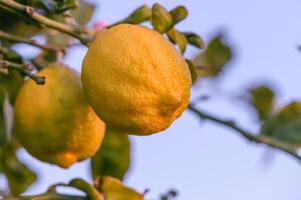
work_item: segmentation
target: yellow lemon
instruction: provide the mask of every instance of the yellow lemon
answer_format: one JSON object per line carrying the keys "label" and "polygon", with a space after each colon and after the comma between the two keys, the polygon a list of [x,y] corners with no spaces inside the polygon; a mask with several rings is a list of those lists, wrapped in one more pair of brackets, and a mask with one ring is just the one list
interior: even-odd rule
{"label": "yellow lemon", "polygon": [[76,162],[93,156],[100,146],[105,130],[105,125],[97,116],[87,102],[82,88],[80,79],[78,74],[67,66],[61,64],[55,63],[40,71],[37,75],[46,77],[46,85],[38,85],[32,80],[27,80],[19,92],[15,104],[15,113],[14,132],[22,145],[32,155],[42,161],[58,165],[62,167],[66,168]]}
{"label": "yellow lemon", "polygon": [[143,135],[147,135],[162,131],[171,125],[171,124],[186,108],[188,104],[190,93],[191,79],[189,70],[187,64],[180,54],[169,41],[155,31],[145,27],[137,25],[121,24],[107,30],[98,34],[95,40],[91,45],[83,61],[82,74],[83,87],[87,95],[89,102],[95,111],[105,122],[108,126],[129,134]]}

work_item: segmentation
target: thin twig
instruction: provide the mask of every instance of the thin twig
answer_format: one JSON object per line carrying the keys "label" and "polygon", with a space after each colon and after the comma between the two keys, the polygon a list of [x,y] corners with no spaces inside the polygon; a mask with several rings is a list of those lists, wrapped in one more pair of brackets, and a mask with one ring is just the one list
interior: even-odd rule
{"label": "thin twig", "polygon": [[58,47],[47,44],[41,44],[37,42],[34,40],[23,37],[18,36],[14,35],[11,34],[0,30],[0,39],[2,39],[13,42],[23,43],[27,44],[40,48],[44,50],[56,52],[61,51],[65,51],[61,48],[58,48]]}
{"label": "thin twig", "polygon": [[44,16],[36,12],[35,8],[21,4],[15,1],[11,0],[0,0],[0,4],[1,4],[7,7],[16,11],[21,12],[35,21],[50,28],[54,29],[72,36],[76,38],[81,41],[81,43],[87,46],[91,40],[91,36],[87,34],[82,31],[75,30],[74,28],[65,24],[55,21]]}
{"label": "thin twig", "polygon": [[26,65],[15,63],[5,60],[0,60],[0,69],[5,69],[9,68],[20,72],[24,74],[35,81],[38,84],[45,84],[45,77],[41,77],[36,75],[30,72],[32,67],[30,65]]}
{"label": "thin twig", "polygon": [[271,147],[282,151],[292,156],[298,160],[300,163],[301,161],[301,156],[298,155],[297,149],[293,146],[285,142],[269,137],[265,135],[258,135],[251,133],[236,125],[233,121],[229,120],[222,119],[213,115],[207,113],[198,109],[192,105],[190,104],[188,107],[188,109],[200,117],[201,119],[208,120],[212,121],[221,125],[225,126],[234,130],[238,133],[244,138],[252,142],[254,142],[258,144],[264,144]]}

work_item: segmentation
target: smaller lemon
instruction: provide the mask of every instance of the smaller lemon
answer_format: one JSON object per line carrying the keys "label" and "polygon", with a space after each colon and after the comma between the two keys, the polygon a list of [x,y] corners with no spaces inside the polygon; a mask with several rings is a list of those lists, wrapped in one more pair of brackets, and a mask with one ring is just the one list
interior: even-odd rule
{"label": "smaller lemon", "polygon": [[40,160],[66,168],[76,162],[93,156],[98,149],[103,139],[105,129],[105,125],[97,116],[86,101],[78,73],[63,64],[54,63],[42,70],[37,75],[46,77],[46,85],[38,85],[32,80],[27,80],[19,92],[15,104],[15,118],[13,131],[24,148],[32,155]]}

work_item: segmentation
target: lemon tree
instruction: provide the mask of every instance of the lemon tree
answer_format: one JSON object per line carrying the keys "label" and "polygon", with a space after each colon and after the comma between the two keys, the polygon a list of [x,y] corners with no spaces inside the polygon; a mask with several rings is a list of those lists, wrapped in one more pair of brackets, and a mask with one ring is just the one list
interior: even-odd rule
{"label": "lemon tree", "polygon": [[[287,105],[277,105],[277,96],[273,89],[266,85],[258,85],[244,92],[242,100],[257,114],[258,133],[249,132],[232,121],[204,112],[196,103],[210,99],[206,95],[192,99],[189,91],[206,88],[205,82],[211,82],[222,76],[232,57],[232,49],[221,32],[206,44],[196,32],[180,30],[177,25],[187,18],[190,13],[182,4],[169,10],[159,3],[150,6],[142,5],[125,18],[111,24],[107,24],[101,21],[92,26],[88,23],[95,10],[94,4],[81,0],[67,0],[63,1],[51,0],[36,1],[30,0],[0,0],[0,173],[7,180],[7,188],[0,186],[0,198],[5,200],[28,199],[101,200],[148,199],[147,192],[139,191],[124,185],[123,181],[131,164],[131,144],[129,135],[145,136],[161,132],[170,127],[187,109],[201,119],[208,120],[230,128],[244,138],[255,143],[262,144],[281,151],[301,161],[301,157],[298,153],[301,139],[301,103],[296,101]],[[21,161],[17,152],[23,148],[34,157],[42,162],[63,168],[67,168],[83,160],[91,159],[90,170],[93,181],[86,181],[75,177],[69,183],[59,183],[49,187],[47,191],[39,195],[27,196],[22,195],[39,177],[35,171]],[[88,47],[82,63],[81,74],[63,62],[71,47],[78,44]],[[14,45],[23,43],[41,49],[37,55],[25,56],[23,51],[17,51]],[[83,195],[63,194],[57,191],[57,187],[69,187],[82,191]],[[171,200],[177,196],[177,192],[172,190],[160,196],[160,200]],[[192,47],[204,50],[188,57],[186,50]],[[35,41],[33,36],[42,36],[43,40]]]}

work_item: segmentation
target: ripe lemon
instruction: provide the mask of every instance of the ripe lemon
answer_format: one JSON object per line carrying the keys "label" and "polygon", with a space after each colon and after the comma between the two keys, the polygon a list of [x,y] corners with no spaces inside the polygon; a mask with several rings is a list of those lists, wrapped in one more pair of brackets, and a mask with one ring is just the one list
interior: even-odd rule
{"label": "ripe lemon", "polygon": [[186,63],[180,54],[169,41],[155,31],[145,27],[137,25],[122,24],[116,26],[98,34],[95,40],[91,45],[83,61],[82,74],[83,87],[87,95],[89,102],[95,111],[105,122],[109,127],[117,129],[128,134],[147,135],[161,131],[169,127],[174,120],[185,110],[188,104],[190,93],[191,79],[189,70]]}
{"label": "ripe lemon", "polygon": [[83,92],[79,76],[76,72],[64,65],[55,63],[41,70],[38,75],[46,77],[46,85],[37,85],[32,79],[25,82],[18,95],[15,104],[15,115],[14,132],[22,145],[29,153],[40,160],[66,168],[76,162],[93,156],[98,149],[104,135],[105,125],[97,116],[87,102]]}

